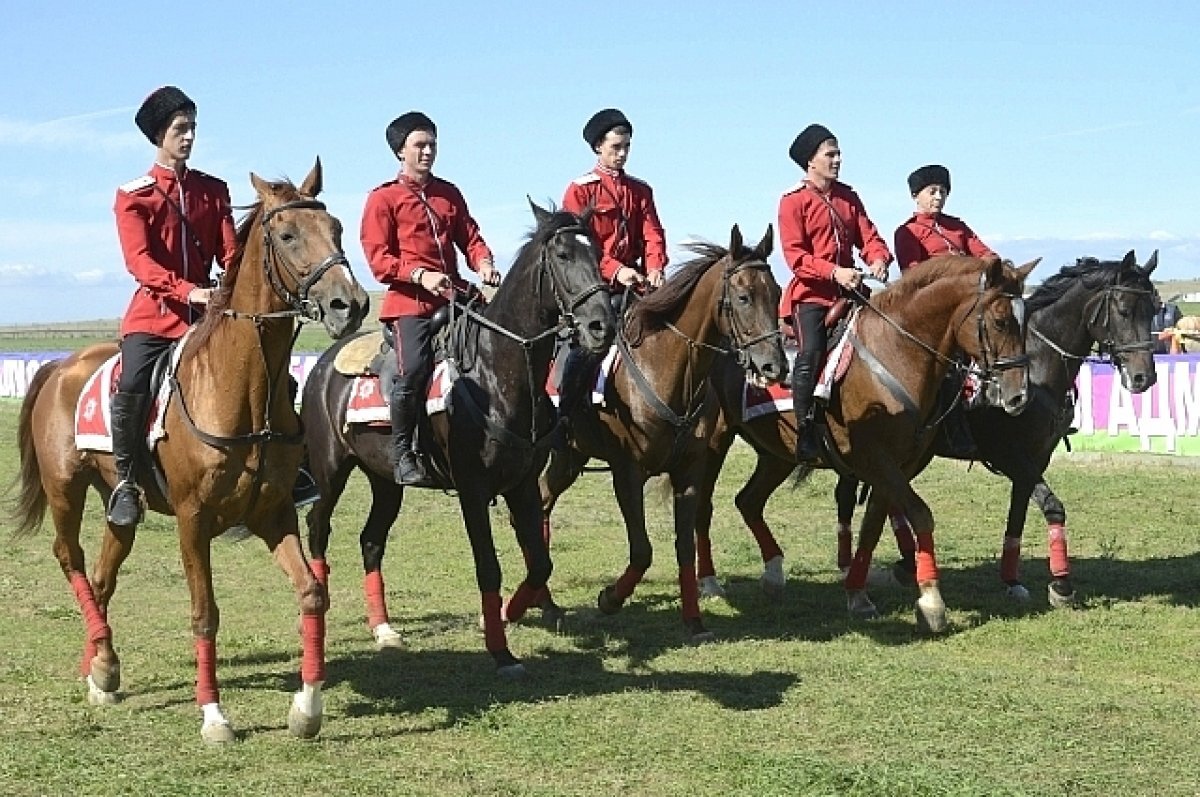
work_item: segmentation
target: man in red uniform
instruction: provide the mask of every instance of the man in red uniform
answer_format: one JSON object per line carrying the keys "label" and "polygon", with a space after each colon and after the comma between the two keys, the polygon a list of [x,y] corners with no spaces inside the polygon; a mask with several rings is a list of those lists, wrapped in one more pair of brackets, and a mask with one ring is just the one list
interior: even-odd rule
{"label": "man in red uniform", "polygon": [[859,286],[863,275],[854,267],[853,250],[857,249],[873,276],[885,281],[892,256],[866,212],[858,195],[848,186],[838,181],[842,157],[836,137],[826,128],[815,123],[802,130],[789,149],[789,155],[804,171],[804,179],[781,197],[779,208],[779,230],[785,259],[793,274],[781,300],[781,316],[792,321],[799,350],[792,371],[793,402],[798,424],[797,457],[801,463],[818,459],[820,449],[811,415],[813,393],[818,368],[826,347],[825,313],[840,295]]}
{"label": "man in red uniform", "polygon": [[156,159],[148,174],[119,186],[114,205],[118,235],[126,267],[139,285],[120,323],[122,372],[112,403],[113,451],[118,480],[108,506],[108,522],[126,527],[138,523],[143,515],[136,465],[143,442],[150,379],[155,360],[201,316],[212,292],[211,268],[215,260],[223,270],[232,264],[237,247],[229,191],[224,181],[187,167],[195,139],[196,105],[179,88],[167,85],[149,94],[135,115],[135,123],[156,148]]}
{"label": "man in red uniform", "polygon": [[[591,206],[590,228],[600,245],[600,274],[614,292],[630,289],[652,290],[662,285],[668,260],[664,233],[649,184],[628,174],[624,169],[630,152],[633,125],[620,110],[609,108],[595,113],[583,127],[583,138],[597,156],[597,163],[590,171],[572,181],[564,191],[563,209],[578,215]],[[565,431],[569,431],[569,414],[587,391],[596,361],[575,347],[567,351],[561,379],[559,412]]]}
{"label": "man in red uniform", "polygon": [[469,267],[477,273],[484,284],[494,286],[500,284],[500,274],[458,187],[431,174],[437,151],[437,128],[425,114],[413,111],[392,120],[386,131],[387,143],[402,165],[398,176],[371,191],[364,207],[360,237],[367,261],[376,278],[388,287],[379,318],[393,332],[398,370],[390,388],[389,402],[393,432],[395,482],[409,486],[430,486],[428,472],[412,446],[432,365],[430,322],[435,311],[448,303],[454,292],[469,287],[459,274],[456,247],[465,255]]}
{"label": "man in red uniform", "polygon": [[909,220],[897,228],[894,236],[897,261],[902,272],[933,257],[941,255],[968,255],[983,259],[998,260],[998,256],[961,220],[942,212],[950,192],[950,176],[947,167],[935,164],[920,167],[908,176],[908,186],[918,208]]}

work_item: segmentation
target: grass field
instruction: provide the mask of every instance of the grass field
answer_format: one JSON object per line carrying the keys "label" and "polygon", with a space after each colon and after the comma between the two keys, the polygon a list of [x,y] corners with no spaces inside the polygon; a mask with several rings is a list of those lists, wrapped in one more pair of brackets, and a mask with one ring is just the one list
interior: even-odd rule
{"label": "grass field", "polygon": [[[1048,610],[1045,535],[1040,519],[1028,523],[1024,574],[1035,598],[1026,608],[1007,603],[997,580],[997,555],[1007,498],[1006,483],[980,469],[938,461],[917,483],[939,516],[938,548],[953,631],[935,640],[916,635],[910,592],[875,591],[883,617],[867,623],[849,621],[835,570],[831,476],[822,473],[796,491],[781,490],[767,509],[788,555],[789,587],[780,603],[759,593],[759,558],[733,507],[732,496],[753,467],[748,448],[738,446],[719,485],[714,541],[730,600],[705,604],[706,621],[720,641],[697,649],[682,646],[668,512],[655,490],[648,494],[657,561],[623,613],[609,618],[595,611],[595,596],[625,565],[625,540],[606,474],[587,475],[559,504],[554,548],[556,597],[571,613],[562,635],[530,622],[510,630],[510,643],[531,674],[515,684],[497,680],[477,629],[478,598],[456,503],[442,494],[411,492],[384,567],[393,622],[407,637],[407,651],[376,654],[365,628],[357,538],[368,492],[356,476],[334,519],[325,728],[312,743],[289,738],[285,724],[290,692],[298,686],[299,644],[293,595],[260,542],[213,544],[214,572],[222,619],[219,653],[223,705],[241,737],[227,749],[207,749],[199,739],[187,596],[170,521],[156,517],[144,524],[109,615],[124,670],[124,701],[105,710],[88,707],[77,674],[83,627],[66,583],[50,553],[52,530],[8,543],[0,560],[0,636],[0,795],[743,795],[1194,795],[1200,792],[1200,760],[1194,745],[1200,706],[1200,512],[1194,470],[1165,461],[1059,457],[1051,479],[1069,508],[1076,583],[1086,598],[1081,611]],[[0,402],[0,485],[15,474],[15,399]],[[520,575],[520,560],[499,507],[493,514],[510,590]],[[101,514],[93,497],[88,524],[96,530]]]}

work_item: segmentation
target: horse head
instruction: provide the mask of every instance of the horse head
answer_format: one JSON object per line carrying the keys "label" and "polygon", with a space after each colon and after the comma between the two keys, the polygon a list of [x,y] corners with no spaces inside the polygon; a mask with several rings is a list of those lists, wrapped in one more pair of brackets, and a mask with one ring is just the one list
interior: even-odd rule
{"label": "horse head", "polygon": [[268,182],[251,172],[250,179],[260,202],[259,219],[263,234],[264,266],[269,281],[277,296],[285,305],[312,320],[321,321],[331,338],[338,339],[353,333],[358,329],[369,308],[369,297],[352,273],[342,247],[342,225],[316,198],[322,188],[322,168],[319,158],[299,188],[288,182]]}
{"label": "horse head", "polygon": [[1158,252],[1154,252],[1144,267],[1137,264],[1135,253],[1132,249],[1124,256],[1114,280],[1099,294],[1092,308],[1084,310],[1089,334],[1098,342],[1101,353],[1108,353],[1121,376],[1123,387],[1133,393],[1142,393],[1156,383],[1151,327],[1155,310],[1154,299],[1156,292],[1150,276],[1157,266]]}
{"label": "horse head", "polygon": [[1017,268],[1006,262],[984,262],[973,302],[975,319],[972,323],[970,310],[956,329],[958,346],[982,368],[986,403],[1003,408],[1008,414],[1017,415],[1024,409],[1028,396],[1028,358],[1025,352],[1024,281],[1039,262],[1040,258]]}
{"label": "horse head", "polygon": [[540,297],[543,280],[550,283],[555,305],[549,312],[573,331],[579,344],[593,354],[606,352],[614,340],[616,328],[607,288],[599,273],[599,249],[588,225],[589,210],[581,217],[562,211],[553,212],[542,208],[530,199],[529,203],[536,221],[536,227],[529,242],[518,256],[518,264],[535,255],[539,259],[532,294]]}
{"label": "horse head", "polygon": [[719,323],[721,332],[728,338],[749,381],[761,387],[784,380],[787,374],[787,360],[782,346],[777,317],[781,291],[767,262],[773,247],[773,227],[769,224],[763,237],[753,249],[745,248],[739,227],[735,224],[732,228],[719,303]]}

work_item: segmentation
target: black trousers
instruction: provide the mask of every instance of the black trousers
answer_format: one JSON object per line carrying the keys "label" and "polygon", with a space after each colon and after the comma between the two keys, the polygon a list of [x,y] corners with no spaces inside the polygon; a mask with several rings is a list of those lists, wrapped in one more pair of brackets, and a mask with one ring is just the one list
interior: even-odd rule
{"label": "black trousers", "polygon": [[793,401],[797,417],[802,421],[807,416],[812,404],[812,396],[821,361],[827,347],[828,333],[823,322],[829,308],[824,305],[812,303],[804,303],[793,306],[793,321],[798,350],[793,366],[792,375],[792,385]]}
{"label": "black trousers", "polygon": [[120,341],[121,363],[121,372],[118,383],[118,391],[127,393],[148,394],[154,365],[158,358],[173,343],[173,339],[147,333],[130,333]]}
{"label": "black trousers", "polygon": [[433,367],[433,354],[431,342],[432,319],[412,316],[403,316],[390,322],[394,336],[394,343],[397,362],[396,383],[405,385],[407,389],[423,392]]}

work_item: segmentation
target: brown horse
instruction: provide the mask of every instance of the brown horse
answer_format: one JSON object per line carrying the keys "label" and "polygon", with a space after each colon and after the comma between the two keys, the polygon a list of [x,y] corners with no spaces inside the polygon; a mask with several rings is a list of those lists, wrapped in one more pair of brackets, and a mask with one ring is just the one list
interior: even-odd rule
{"label": "brown horse", "polygon": [[[611,466],[614,491],[624,518],[629,542],[629,565],[616,583],[601,590],[597,604],[604,614],[617,613],[651,565],[652,551],[646,528],[642,488],[650,475],[668,473],[674,494],[674,526],[683,618],[689,641],[700,642],[711,638],[701,619],[696,585],[694,528],[717,408],[706,378],[714,362],[720,359],[740,375],[766,385],[784,378],[787,367],[775,316],[781,292],[766,263],[774,241],[771,227],[754,250],[744,246],[738,226],[733,227],[728,249],[700,242],[689,247],[697,256],[656,291],[632,305],[617,343],[621,364],[607,382],[603,407],[581,402],[571,417],[575,440],[567,450],[554,452],[540,482],[547,539],[550,531],[550,515],[559,496],[578,478],[590,456],[606,460]],[[556,609],[546,593],[542,606]]]}
{"label": "brown horse", "polygon": [[[984,367],[983,379],[991,404],[1017,415],[1026,403],[1028,371],[1024,348],[1022,293],[1024,280],[1037,261],[1017,269],[972,258],[949,256],[934,259],[904,274],[898,282],[876,295],[860,313],[851,341],[856,353],[825,411],[827,462],[843,472],[852,472],[872,487],[856,553],[845,580],[849,607],[855,616],[870,617],[876,613],[864,589],[870,560],[889,506],[902,506],[917,534],[918,623],[935,632],[947,627],[933,544],[934,519],[930,509],[909,484],[924,462],[938,419],[933,416],[938,390],[955,354],[966,354]],[[769,496],[797,466],[793,454],[797,427],[790,412],[743,418],[744,377],[735,369],[721,363],[710,376],[721,402],[721,419],[713,445],[716,450],[703,489],[710,496],[735,433],[742,435],[757,451],[756,469],[735,500],[759,542],[771,536],[760,511]],[[697,532],[706,539],[711,525],[711,513],[698,519]],[[711,572],[711,563],[701,561],[701,570]],[[802,479],[812,469],[800,468]],[[772,574],[768,567],[763,586]]]}
{"label": "brown horse", "polygon": [[[327,594],[308,567],[300,542],[291,491],[304,450],[301,429],[286,382],[297,317],[320,320],[334,339],[354,332],[368,309],[368,297],[353,276],[341,247],[341,225],[315,198],[322,186],[320,160],[298,188],[286,181],[272,183],[250,175],[258,200],[238,226],[239,255],[226,273],[206,315],[186,341],[172,380],[175,389],[165,410],[165,437],[155,450],[166,492],[153,482],[143,484],[150,509],[176,517],[183,566],[189,589],[197,665],[196,699],[203,711],[202,738],[212,742],[232,742],[234,733],[220,706],[215,664],[219,614],[212,587],[210,548],[211,540],[234,525],[243,524],[264,541],[294,587],[300,607],[303,644],[302,690],[294,696],[288,723],[293,734],[307,738],[318,734],[322,720],[321,687],[324,680],[324,628]],[[23,403],[19,418],[20,492],[17,508],[18,535],[36,532],[49,508],[56,530],[53,551],[74,592],[87,627],[82,668],[93,704],[115,703],[120,682],[120,666],[107,616],[120,567],[132,549],[136,527],[106,526],[100,554],[89,580],[79,536],[88,487],[95,488],[105,504],[116,481],[112,455],[76,448],[73,422],[77,401],[87,379],[118,349],[115,344],[98,344],[39,369]]]}

